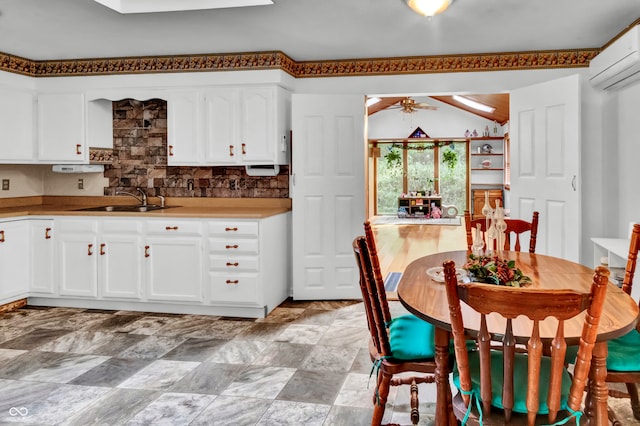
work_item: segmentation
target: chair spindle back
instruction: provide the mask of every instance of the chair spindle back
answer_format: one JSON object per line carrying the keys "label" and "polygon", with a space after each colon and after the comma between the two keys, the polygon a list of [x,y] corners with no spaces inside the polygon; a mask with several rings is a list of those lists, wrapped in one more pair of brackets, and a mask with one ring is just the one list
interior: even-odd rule
{"label": "chair spindle back", "polygon": [[[539,211],[533,212],[532,222],[528,222],[524,220],[506,218],[504,219],[507,226],[505,232],[506,236],[504,250],[510,251],[513,246],[513,251],[521,251],[520,235],[526,232],[530,232],[529,249],[529,253],[535,253],[537,238],[537,233],[539,218]],[[468,249],[470,251],[473,243],[473,234],[478,224],[480,228],[484,236],[486,229],[486,222],[485,218],[481,218],[473,219],[467,209],[464,213],[465,219],[466,233]],[[516,239],[513,244],[511,242],[512,238]]]}
{"label": "chair spindle back", "polygon": [[[445,283],[450,313],[456,360],[460,377],[460,386],[463,391],[471,391],[471,379],[469,365],[469,356],[465,342],[469,335],[465,331],[460,302],[461,301],[480,314],[480,329],[476,338],[478,343],[480,364],[480,391],[484,415],[489,416],[493,396],[491,385],[491,335],[502,335],[504,379],[502,393],[502,401],[506,423],[510,421],[514,404],[514,365],[516,344],[527,344],[528,369],[526,401],[529,424],[533,424],[539,408],[540,369],[544,344],[550,344],[551,362],[547,403],[549,410],[549,422],[555,422],[560,407],[562,376],[567,345],[564,336],[564,322],[587,310],[568,404],[572,410],[579,410],[589,371],[591,357],[597,334],[597,327],[602,310],[610,271],[603,267],[596,268],[590,294],[566,290],[546,290],[526,288],[518,288],[476,283],[458,284],[454,261],[444,261]],[[533,321],[532,331],[527,341],[518,341],[512,330],[512,319],[523,314]],[[540,335],[540,323],[548,317],[554,317],[558,320],[553,342],[542,342]],[[470,395],[462,394],[465,404],[470,404]],[[489,314],[498,313],[499,317]]]}

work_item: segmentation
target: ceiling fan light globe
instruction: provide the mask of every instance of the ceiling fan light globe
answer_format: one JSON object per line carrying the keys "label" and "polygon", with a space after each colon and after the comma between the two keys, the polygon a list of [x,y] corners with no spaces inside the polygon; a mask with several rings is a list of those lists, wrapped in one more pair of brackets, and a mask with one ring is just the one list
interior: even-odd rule
{"label": "ceiling fan light globe", "polygon": [[454,0],[405,0],[406,4],[415,12],[419,14],[424,16],[431,17],[437,14],[444,12],[452,2]]}

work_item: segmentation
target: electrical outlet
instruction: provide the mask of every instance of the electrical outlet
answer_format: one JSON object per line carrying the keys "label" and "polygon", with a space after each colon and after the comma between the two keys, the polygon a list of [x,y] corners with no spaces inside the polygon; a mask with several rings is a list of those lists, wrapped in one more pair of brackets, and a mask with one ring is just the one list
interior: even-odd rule
{"label": "electrical outlet", "polygon": [[10,188],[10,180],[8,179],[2,179],[2,190],[9,190]]}
{"label": "electrical outlet", "polygon": [[84,189],[84,184],[83,179],[78,179],[77,187],[81,190]]}

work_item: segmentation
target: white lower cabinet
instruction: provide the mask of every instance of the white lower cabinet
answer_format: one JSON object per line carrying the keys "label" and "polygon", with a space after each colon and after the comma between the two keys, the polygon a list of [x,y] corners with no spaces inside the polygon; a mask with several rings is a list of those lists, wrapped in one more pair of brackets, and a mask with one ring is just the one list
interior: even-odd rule
{"label": "white lower cabinet", "polygon": [[57,277],[59,285],[59,295],[64,296],[98,297],[97,251],[97,235],[98,221],[91,219],[61,219],[56,221],[56,265],[58,269]]}
{"label": "white lower cabinet", "polygon": [[28,222],[23,220],[11,221],[0,222],[0,304],[8,303],[27,296],[29,289],[29,270],[28,266],[29,250],[29,239],[30,235]]}
{"label": "white lower cabinet", "polygon": [[54,221],[50,219],[27,220],[30,226],[30,268],[31,273],[30,286],[30,293],[35,294],[54,294],[56,291],[54,283],[54,231],[53,227]]}
{"label": "white lower cabinet", "polygon": [[265,315],[288,297],[289,283],[290,258],[288,250],[289,213],[258,220],[247,220],[234,219],[210,221],[208,246],[209,256],[209,302],[241,306],[251,306],[263,309]]}
{"label": "white lower cabinet", "polygon": [[142,296],[142,289],[144,285],[144,270],[141,260],[143,255],[142,244],[142,222],[137,220],[103,220],[101,224],[98,251],[98,286],[101,298],[117,298],[139,300]]}
{"label": "white lower cabinet", "polygon": [[198,221],[169,221],[148,221],[147,226],[147,235],[145,247],[145,260],[147,264],[148,284],[148,300],[203,302],[203,239],[201,233],[202,224]]}
{"label": "white lower cabinet", "polygon": [[[290,289],[290,212],[261,219],[212,219],[132,218],[56,217],[51,221],[35,221],[31,229],[31,237],[33,258],[50,260],[33,260],[34,273],[30,292],[35,304],[191,313],[254,317],[264,317],[288,296]],[[55,228],[54,246],[47,243]],[[53,275],[56,279],[47,281],[46,275]],[[45,233],[41,242],[39,235]]]}
{"label": "white lower cabinet", "polygon": [[56,246],[59,296],[75,296],[97,298],[97,297],[139,299],[141,286],[141,222],[134,220],[100,220],[84,218],[75,219],[56,219]]}

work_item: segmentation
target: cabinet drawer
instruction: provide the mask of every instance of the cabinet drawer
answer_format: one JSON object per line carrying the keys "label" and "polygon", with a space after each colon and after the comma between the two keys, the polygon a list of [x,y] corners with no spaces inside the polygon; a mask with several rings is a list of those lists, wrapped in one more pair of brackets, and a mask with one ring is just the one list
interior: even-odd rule
{"label": "cabinet drawer", "polygon": [[102,220],[102,231],[112,233],[132,233],[137,234],[141,233],[142,226],[142,222],[134,220]]}
{"label": "cabinet drawer", "polygon": [[225,302],[248,303],[259,303],[258,276],[247,274],[226,274],[214,272],[210,272],[209,279],[211,293],[211,302]]}
{"label": "cabinet drawer", "polygon": [[259,267],[259,258],[252,256],[242,257],[244,256],[210,256],[209,261],[209,265],[211,270],[226,271],[230,273],[246,271],[258,271]]}
{"label": "cabinet drawer", "polygon": [[213,253],[224,254],[229,256],[233,256],[236,254],[258,254],[259,250],[259,243],[257,239],[227,238],[209,238],[209,251]]}
{"label": "cabinet drawer", "polygon": [[84,233],[93,233],[97,232],[97,221],[90,219],[85,220],[79,219],[57,219],[55,223],[56,229],[59,232]]}
{"label": "cabinet drawer", "polygon": [[160,221],[147,221],[147,231],[149,234],[162,235],[192,235],[197,236],[202,235],[202,227],[200,222],[196,221],[166,220]]}
{"label": "cabinet drawer", "polygon": [[212,235],[228,237],[257,237],[259,228],[257,221],[226,221],[215,221],[209,222],[209,234]]}

